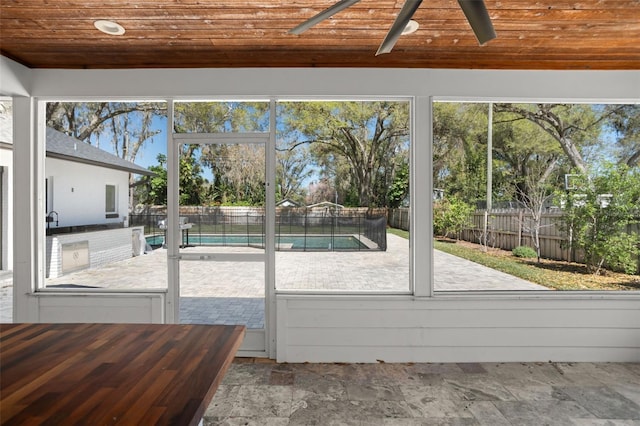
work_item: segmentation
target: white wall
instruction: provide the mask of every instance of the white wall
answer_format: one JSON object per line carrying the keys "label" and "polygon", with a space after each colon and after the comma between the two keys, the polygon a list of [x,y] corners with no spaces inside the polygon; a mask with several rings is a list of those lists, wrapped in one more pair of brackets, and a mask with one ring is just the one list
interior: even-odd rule
{"label": "white wall", "polygon": [[13,96],[28,96],[31,91],[32,70],[21,65],[3,56],[0,56],[0,95]]}
{"label": "white wall", "polygon": [[278,326],[277,360],[281,362],[481,362],[519,361],[524,362],[573,361],[591,362],[614,361],[638,361],[640,348],[640,311],[637,298],[628,299],[623,296],[608,300],[577,300],[559,295],[545,300],[523,297],[456,298],[444,297],[417,299],[400,297],[383,300],[376,298],[353,297],[311,298],[307,296],[279,296],[277,304]]}
{"label": "white wall", "polygon": [[4,171],[2,177],[2,213],[1,211],[2,222],[0,226],[2,226],[1,234],[2,241],[0,246],[2,247],[1,260],[2,270],[11,270],[13,261],[13,250],[11,246],[13,239],[13,212],[11,208],[13,197],[13,154],[12,150],[0,148],[0,167],[4,167]]}
{"label": "white wall", "polygon": [[[603,294],[549,292],[545,295],[523,294],[500,296],[485,294],[450,297],[432,296],[432,247],[430,185],[431,132],[430,123],[432,97],[473,100],[517,100],[575,102],[638,102],[640,98],[640,71],[529,71],[362,69],[201,69],[197,70],[33,70],[30,94],[41,99],[98,97],[113,98],[255,98],[272,96],[282,98],[409,96],[415,99],[412,193],[412,217],[417,218],[412,231],[414,297],[374,296],[370,297],[326,296],[277,294],[276,320],[270,335],[275,337],[279,361],[420,361],[510,361],[549,360],[580,361],[589,360],[640,361],[640,296],[638,292]],[[34,311],[24,295],[37,279],[25,265],[17,272],[25,278],[20,283],[18,309],[27,310],[26,317]],[[34,209],[30,191],[18,191],[17,198],[23,206]],[[25,149],[15,161],[21,166],[30,166],[35,162]],[[29,117],[22,117],[21,131],[27,132]],[[36,259],[22,246],[21,250],[32,264]],[[33,136],[26,134],[20,137],[27,141]]]}
{"label": "white wall", "polygon": [[[45,177],[53,181],[53,210],[58,213],[59,227],[97,224],[122,223],[124,217],[128,216],[128,173],[121,171],[53,158],[47,158],[45,162]],[[120,217],[108,219],[105,216],[105,184],[112,184],[117,186],[117,206]],[[51,223],[51,227],[55,228],[55,223]]]}
{"label": "white wall", "polygon": [[133,256],[133,235],[144,235],[144,227],[140,226],[79,233],[63,233],[46,237],[46,278],[54,278],[64,275],[63,266],[63,246],[75,243],[86,243],[88,247],[88,256],[83,259],[78,258],[73,266],[80,268],[84,266],[82,262],[86,259],[86,268],[92,269],[129,259]]}
{"label": "white wall", "polygon": [[100,293],[96,292],[88,293],[69,292],[47,293],[39,293],[39,296],[34,298],[33,310],[37,316],[31,320],[35,322],[64,323],[90,322],[95,323],[164,323],[164,292],[148,292],[138,294],[116,293]]}
{"label": "white wall", "polygon": [[339,97],[362,96],[440,96],[472,98],[495,97],[503,99],[520,99],[525,98],[555,100],[579,99],[589,101],[602,99],[627,101],[640,99],[640,71],[507,71],[396,69],[275,69],[252,69],[122,70],[33,70],[32,95],[45,97],[74,96],[125,97],[190,97],[201,98],[247,96]]}

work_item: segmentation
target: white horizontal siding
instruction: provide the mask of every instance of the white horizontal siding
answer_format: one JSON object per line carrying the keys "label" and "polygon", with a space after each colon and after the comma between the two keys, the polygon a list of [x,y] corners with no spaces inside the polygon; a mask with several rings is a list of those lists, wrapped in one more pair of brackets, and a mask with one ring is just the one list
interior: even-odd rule
{"label": "white horizontal siding", "polygon": [[375,346],[354,348],[347,346],[343,347],[307,346],[302,347],[290,346],[287,353],[288,361],[281,360],[278,352],[278,362],[307,362],[313,363],[318,362],[371,363],[382,362],[391,363],[410,362],[453,363],[478,362],[638,362],[638,348],[585,348],[563,347],[480,347],[383,347]]}
{"label": "white horizontal siding", "polygon": [[[571,328],[557,327],[552,329],[528,327],[511,328],[497,327],[490,328],[462,327],[458,328],[426,326],[422,327],[394,328],[356,328],[352,327],[332,328],[318,328],[314,329],[290,327],[288,331],[288,339],[291,344],[312,346],[324,341],[326,346],[371,346],[373,342],[379,347],[420,347],[437,346],[454,347],[458,346],[471,347],[484,347],[488,346],[503,347],[559,347],[563,346],[582,347],[634,347],[633,342],[629,340],[629,329],[603,328]],[[633,333],[640,339],[640,329]]]}
{"label": "white horizontal siding", "polygon": [[[610,309],[538,309],[534,308],[524,309],[504,309],[497,311],[490,309],[448,309],[440,307],[426,306],[421,309],[410,308],[396,309],[381,308],[377,310],[352,308],[353,314],[349,322],[351,326],[364,329],[422,327],[437,324],[455,324],[455,327],[474,328],[490,328],[500,324],[500,328],[515,328],[530,327],[533,319],[537,328],[575,327],[582,328],[637,328],[640,323],[640,311],[637,307],[617,310],[614,315],[599,315],[600,310],[610,313]],[[287,313],[293,328],[315,328],[319,323],[328,328],[344,328],[344,318],[337,316],[333,308],[317,308],[312,310],[293,308]],[[509,322],[503,323],[505,315],[509,315]]]}
{"label": "white horizontal siding", "polygon": [[72,294],[50,293],[38,293],[37,300],[38,317],[37,322],[64,323],[159,323],[164,323],[164,293],[126,294]]}
{"label": "white horizontal siding", "polygon": [[278,295],[278,362],[375,362],[380,359],[389,362],[558,361],[640,361],[640,297],[632,295],[611,300],[576,299],[572,300],[519,299],[439,300],[388,298],[326,297],[315,299],[310,297]]}

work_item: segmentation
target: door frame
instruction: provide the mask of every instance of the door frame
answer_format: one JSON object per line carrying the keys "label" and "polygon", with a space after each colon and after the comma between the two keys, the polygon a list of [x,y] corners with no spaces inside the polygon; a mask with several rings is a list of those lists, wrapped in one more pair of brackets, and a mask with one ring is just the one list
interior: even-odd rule
{"label": "door frame", "polygon": [[[238,352],[238,356],[251,356],[275,358],[276,311],[275,306],[275,221],[276,115],[276,99],[269,99],[269,132],[217,133],[199,133],[177,134],[173,132],[174,108],[174,100],[168,101],[167,186],[167,262],[168,286],[165,304],[165,323],[179,323],[180,284],[179,269],[179,261],[184,260],[213,261],[217,258],[232,261],[264,261],[265,269],[265,327],[261,330],[247,329],[244,340]],[[179,163],[180,147],[182,143],[195,144],[265,144],[265,249],[264,254],[251,253],[226,255],[218,254],[213,255],[201,254],[190,256],[179,252],[181,237],[179,227]]]}
{"label": "door frame", "polygon": [[4,235],[5,225],[5,219],[4,215],[5,205],[4,177],[5,167],[0,164],[0,271],[4,270],[4,256],[5,250],[4,243],[5,233]]}

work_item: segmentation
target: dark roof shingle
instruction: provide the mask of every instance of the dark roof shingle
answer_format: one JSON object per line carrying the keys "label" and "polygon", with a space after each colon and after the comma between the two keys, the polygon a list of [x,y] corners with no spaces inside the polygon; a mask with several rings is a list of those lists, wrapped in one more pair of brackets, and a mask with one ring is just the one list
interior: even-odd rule
{"label": "dark roof shingle", "polygon": [[136,174],[147,175],[153,175],[153,173],[147,169],[81,141],[47,126],[46,133],[46,151],[47,157],[55,158],[78,162],[113,169],[125,171]]}

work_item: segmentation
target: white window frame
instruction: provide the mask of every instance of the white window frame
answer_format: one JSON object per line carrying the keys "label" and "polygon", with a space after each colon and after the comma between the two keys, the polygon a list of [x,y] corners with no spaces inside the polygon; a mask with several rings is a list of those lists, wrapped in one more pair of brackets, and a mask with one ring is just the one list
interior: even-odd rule
{"label": "white window frame", "polygon": [[[415,98],[414,110],[421,115],[413,118],[414,124],[411,215],[415,219],[419,212],[421,220],[415,222],[410,238],[415,297],[495,299],[497,294],[433,295],[432,286],[433,245],[431,239],[431,167],[415,167],[416,161],[431,157],[431,100],[538,102],[578,102],[621,103],[638,102],[638,71],[565,71],[419,70],[310,69],[306,70],[283,69],[237,70],[231,76],[229,70],[203,70],[119,70],[117,77],[105,70],[39,70],[33,73],[33,89],[29,91],[23,86],[14,94],[14,127],[19,144],[14,150],[17,187],[23,189],[16,198],[15,210],[27,213],[15,219],[14,226],[25,230],[26,234],[14,244],[16,257],[22,260],[14,263],[14,276],[21,284],[14,293],[21,320],[26,320],[33,312],[27,309],[28,295],[40,286],[43,268],[44,200],[44,101],[88,101],[98,98],[103,99],[165,102],[175,98],[191,100],[204,97],[202,81],[215,82],[204,90],[226,99],[233,97],[252,100],[258,94],[283,99],[344,98],[341,93],[352,93],[351,99],[371,97],[372,93],[385,98]],[[620,292],[576,292],[560,294],[509,294],[502,297],[556,300],[563,298],[579,299],[620,298]],[[102,89],[95,85],[96,79],[107,80]],[[624,297],[638,297],[640,292],[625,292]],[[415,182],[422,186],[418,192]],[[261,78],[253,78],[259,71]]]}
{"label": "white window frame", "polygon": [[[118,184],[106,183],[105,186],[105,214],[109,215],[118,214]],[[113,209],[111,212],[109,209],[109,200],[106,199],[109,195],[108,191],[110,187],[113,187]]]}
{"label": "white window frame", "polygon": [[[457,298],[485,299],[490,300],[503,297],[511,297],[519,299],[533,298],[531,299],[558,300],[567,298],[584,297],[588,299],[597,299],[605,297],[632,297],[640,295],[640,291],[634,290],[563,290],[553,291],[553,289],[543,290],[443,290],[435,291],[433,260],[435,248],[433,242],[433,207],[428,207],[430,228],[430,239],[428,243],[430,259],[430,273],[429,296],[440,299]],[[433,142],[433,104],[437,102],[468,103],[516,103],[521,104],[552,103],[579,104],[630,104],[637,103],[630,99],[620,100],[604,97],[600,99],[586,99],[573,97],[545,98],[539,98],[534,96],[509,98],[505,97],[484,97],[450,96],[443,95],[430,97],[428,110],[429,114],[428,124],[429,140]],[[433,155],[431,143],[429,146],[429,154],[428,181],[429,193],[433,193]],[[430,197],[429,202],[433,203]]]}
{"label": "white window frame", "polygon": [[[431,185],[430,174],[426,172],[426,167],[419,168],[415,166],[417,157],[424,156],[424,148],[431,152],[430,144],[423,144],[421,151],[416,148],[418,138],[427,136],[422,131],[431,131],[431,121],[427,124],[425,119],[419,125],[416,121],[416,106],[418,97],[404,95],[366,96],[358,95],[348,96],[289,97],[276,97],[276,105],[280,102],[373,102],[379,101],[398,102],[407,102],[409,106],[409,181],[410,217],[415,217],[415,197],[421,197],[420,193],[416,188],[415,182],[423,182],[427,179],[428,184]],[[367,291],[329,290],[281,289],[276,287],[275,294],[331,296],[418,296],[425,296],[433,294],[427,287],[432,287],[431,283],[423,281],[418,283],[416,269],[432,268],[429,262],[415,261],[414,226],[409,232],[409,281],[404,291]],[[421,169],[418,179],[414,176]]]}

